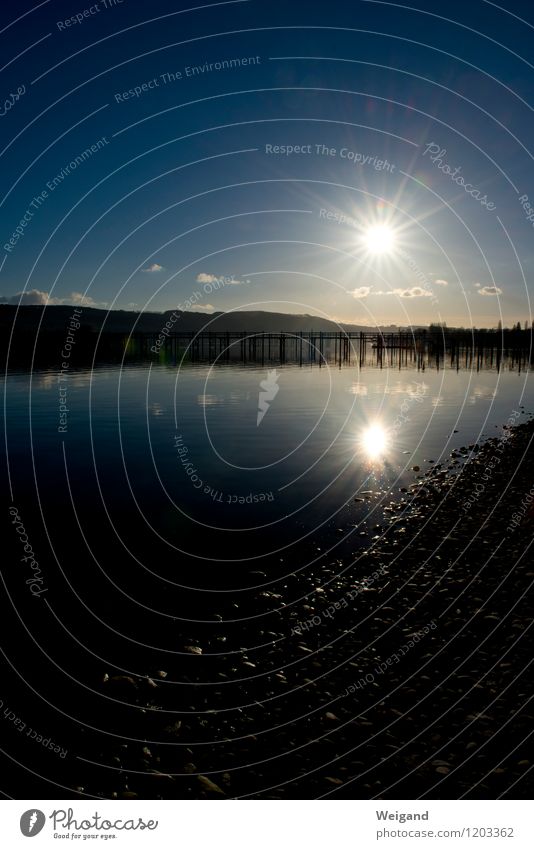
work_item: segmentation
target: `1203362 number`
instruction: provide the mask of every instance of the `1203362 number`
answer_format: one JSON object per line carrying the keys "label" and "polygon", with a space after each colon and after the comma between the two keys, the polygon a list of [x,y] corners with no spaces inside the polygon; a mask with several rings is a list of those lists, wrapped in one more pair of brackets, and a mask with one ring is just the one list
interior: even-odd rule
{"label": "1203362 number", "polygon": [[510,837],[514,837],[513,828],[509,827],[478,827],[472,829],[472,836],[473,838]]}

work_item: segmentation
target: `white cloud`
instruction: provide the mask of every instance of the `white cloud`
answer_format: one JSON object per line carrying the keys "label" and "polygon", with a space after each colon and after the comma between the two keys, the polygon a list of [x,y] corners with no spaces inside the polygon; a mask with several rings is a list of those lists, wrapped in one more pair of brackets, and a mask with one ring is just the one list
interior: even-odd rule
{"label": "white cloud", "polygon": [[418,286],[415,286],[409,289],[396,289],[392,292],[402,298],[431,297],[432,293],[423,288]]}
{"label": "white cloud", "polygon": [[50,302],[48,293],[35,289],[24,292],[19,292],[12,296],[0,296],[0,302],[7,304],[36,305],[43,305]]}
{"label": "white cloud", "polygon": [[153,263],[142,271],[148,273],[156,273],[160,272],[165,269],[164,268],[163,266],[157,263]]}
{"label": "white cloud", "polygon": [[196,278],[196,283],[211,284],[220,284],[221,286],[234,285],[241,285],[251,282],[248,280],[244,281],[236,278],[233,276],[226,276],[222,275],[218,276],[208,273],[199,273]]}
{"label": "white cloud", "polygon": [[371,288],[367,286],[363,286],[348,292],[348,294],[352,295],[354,298],[359,299],[367,297],[371,293]]}
{"label": "white cloud", "polygon": [[51,301],[64,304],[72,304],[76,306],[96,307],[101,306],[106,307],[108,302],[97,302],[92,298],[81,293],[73,292],[70,296],[64,299],[51,299]]}
{"label": "white cloud", "polygon": [[49,293],[35,289],[23,292],[19,292],[12,296],[0,296],[0,303],[18,305],[69,305],[91,307],[106,307],[108,302],[97,302],[91,297],[78,292],[73,292],[68,296],[63,298],[51,297]]}
{"label": "white cloud", "polygon": [[215,307],[209,303],[205,305],[195,305],[190,309],[184,311],[192,312],[202,312],[211,313],[215,311]]}
{"label": "white cloud", "polygon": [[496,286],[483,286],[478,289],[478,294],[481,295],[488,296],[499,295],[503,294],[503,290]]}
{"label": "white cloud", "polygon": [[213,283],[218,281],[218,277],[216,275],[203,273],[199,273],[196,278],[196,282],[201,283]]}
{"label": "white cloud", "polygon": [[448,281],[443,279],[437,279],[434,281],[435,285],[442,286],[448,286]]}
{"label": "white cloud", "polygon": [[402,298],[431,297],[432,297],[432,293],[418,286],[415,286],[408,289],[397,288],[391,291],[386,292],[384,291],[377,292],[378,295],[395,295]]}

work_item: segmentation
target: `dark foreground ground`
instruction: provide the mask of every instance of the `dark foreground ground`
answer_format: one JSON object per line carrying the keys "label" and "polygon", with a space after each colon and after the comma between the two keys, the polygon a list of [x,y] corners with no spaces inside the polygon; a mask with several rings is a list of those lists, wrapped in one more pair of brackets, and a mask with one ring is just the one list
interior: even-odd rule
{"label": "dark foreground ground", "polygon": [[[102,797],[111,798],[314,798],[330,794],[335,798],[527,798],[532,796],[531,739],[534,722],[531,662],[532,506],[534,422],[528,422],[482,444],[455,451],[447,463],[419,472],[412,488],[387,506],[381,525],[353,530],[364,546],[354,560],[335,550],[324,556],[317,544],[315,563],[271,585],[262,569],[250,568],[259,588],[245,595],[205,596],[205,623],[170,622],[166,634],[132,627],[131,643],[110,633],[99,651],[76,644],[61,628],[76,634],[77,614],[72,603],[54,607],[57,630],[42,606],[27,623],[41,646],[56,645],[52,662],[36,649],[8,605],[8,633],[17,635],[17,651],[7,638],[2,677],[4,706],[68,752],[63,758],[3,716],[5,793],[20,798]],[[108,613],[128,633],[128,619],[111,606]],[[23,681],[15,669],[26,668],[29,657],[35,674]],[[361,495],[371,504],[377,496],[371,492]]]}

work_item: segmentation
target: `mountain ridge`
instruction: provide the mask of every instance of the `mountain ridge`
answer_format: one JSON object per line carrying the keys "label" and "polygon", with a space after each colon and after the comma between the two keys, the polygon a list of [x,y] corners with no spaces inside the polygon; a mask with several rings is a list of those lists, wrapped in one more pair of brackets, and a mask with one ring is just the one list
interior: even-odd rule
{"label": "mountain ridge", "polygon": [[[24,305],[0,304],[0,332],[5,332],[14,327],[16,332],[53,332],[64,330],[75,309],[82,312],[76,313],[82,329],[91,332],[114,333],[160,333],[163,327],[173,318],[171,333],[209,331],[230,332],[275,332],[294,333],[314,331],[321,332],[372,331],[375,327],[346,323],[339,323],[333,320],[307,314],[297,314],[257,311],[216,312],[209,314],[191,311],[168,310],[164,312],[141,312],[125,310],[108,310],[92,307],[80,307],[64,305]],[[399,329],[396,325],[377,325],[391,333]]]}

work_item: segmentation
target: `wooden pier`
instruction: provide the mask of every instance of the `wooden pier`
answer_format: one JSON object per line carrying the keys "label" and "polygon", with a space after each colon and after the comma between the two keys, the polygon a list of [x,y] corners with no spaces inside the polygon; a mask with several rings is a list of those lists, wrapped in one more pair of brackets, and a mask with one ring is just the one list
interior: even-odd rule
{"label": "wooden pier", "polygon": [[519,346],[510,342],[504,347],[500,334],[492,332],[441,333],[422,330],[398,332],[365,331],[357,332],[310,332],[286,333],[234,331],[178,332],[162,335],[147,333],[133,334],[128,341],[129,350],[138,354],[179,361],[223,363],[236,362],[260,365],[291,363],[303,366],[307,364],[347,366],[412,367],[423,369],[427,366],[477,369],[490,367],[499,369],[504,359],[519,372],[533,362],[532,349],[525,344],[527,334]]}

